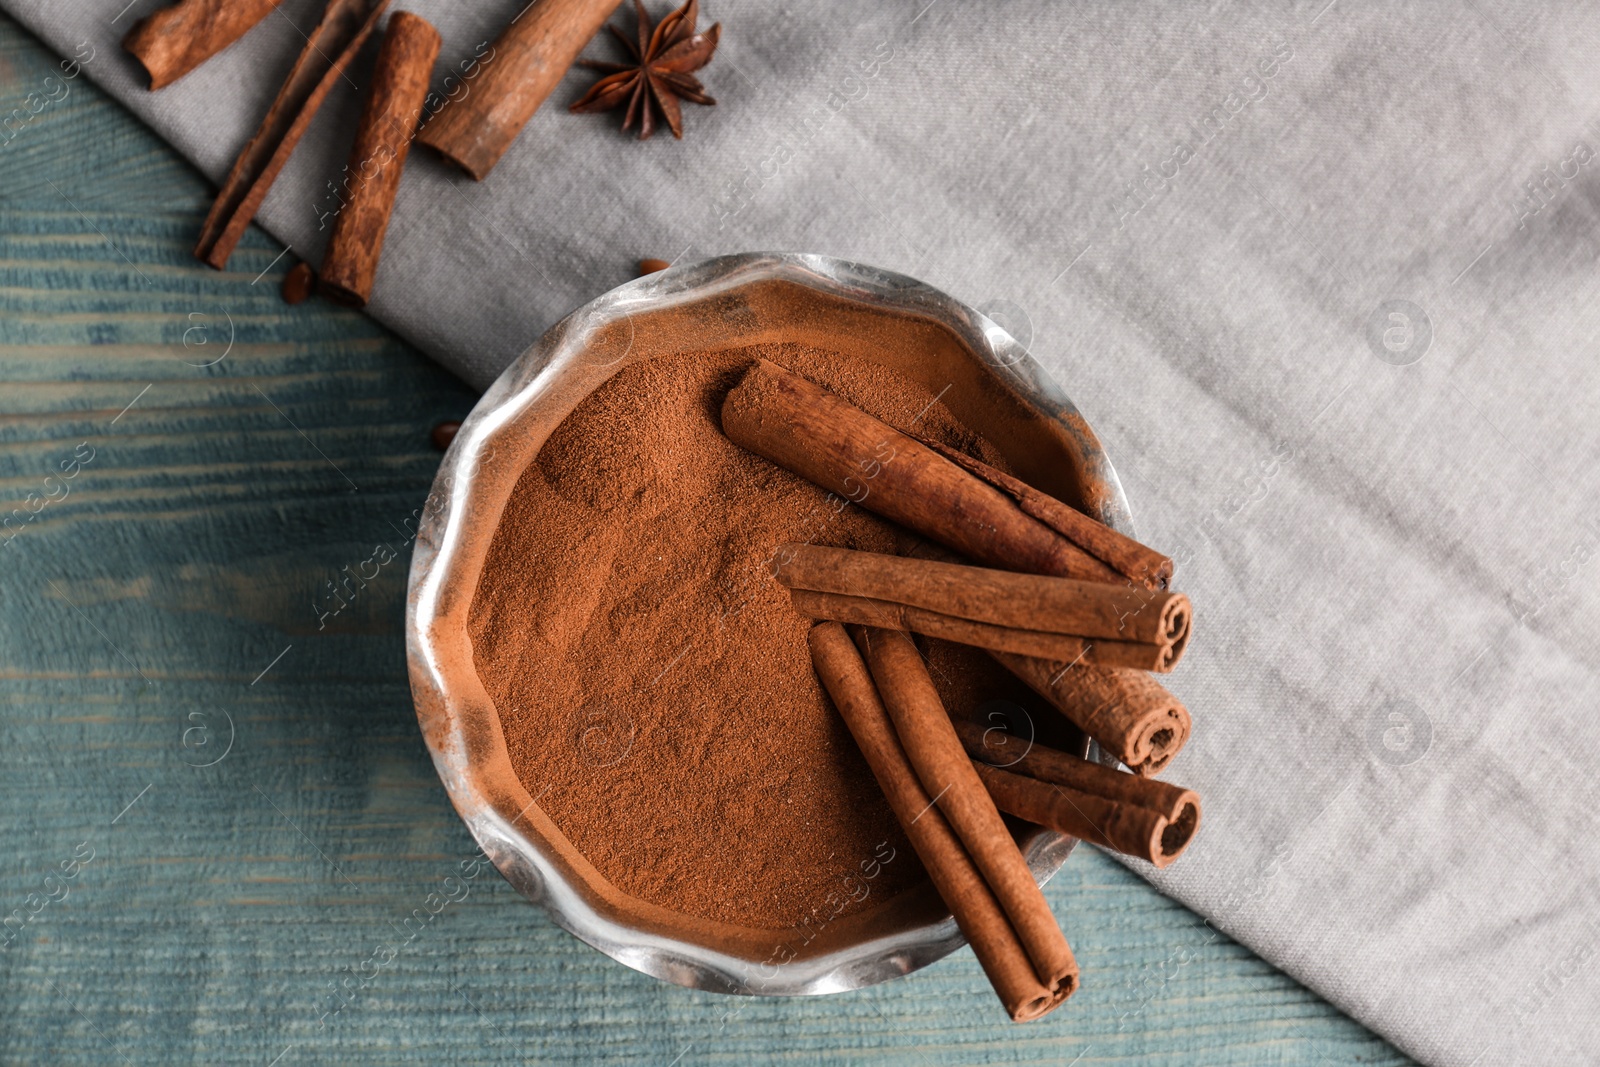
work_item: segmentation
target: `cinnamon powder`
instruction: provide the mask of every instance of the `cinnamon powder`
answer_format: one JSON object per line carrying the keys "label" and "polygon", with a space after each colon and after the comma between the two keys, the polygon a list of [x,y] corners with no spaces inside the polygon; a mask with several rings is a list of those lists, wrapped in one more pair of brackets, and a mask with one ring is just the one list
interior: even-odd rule
{"label": "cinnamon powder", "polygon": [[[583,401],[555,431],[515,487],[489,551],[469,622],[476,668],[499,713],[513,767],[529,793],[598,872],[627,894],[692,916],[760,929],[787,929],[874,905],[926,878],[864,762],[813,673],[805,637],[811,623],[792,610],[785,589],[772,579],[772,551],[783,542],[804,541],[874,551],[893,551],[892,526],[733,445],[719,430],[720,399],[755,358],[770,359],[820,383],[878,417],[1003,466],[993,449],[959,423],[925,389],[875,364],[799,344],[667,356],[629,365]],[[1037,707],[1025,688],[981,654],[947,645],[930,652],[935,678],[956,714],[997,696]]]}

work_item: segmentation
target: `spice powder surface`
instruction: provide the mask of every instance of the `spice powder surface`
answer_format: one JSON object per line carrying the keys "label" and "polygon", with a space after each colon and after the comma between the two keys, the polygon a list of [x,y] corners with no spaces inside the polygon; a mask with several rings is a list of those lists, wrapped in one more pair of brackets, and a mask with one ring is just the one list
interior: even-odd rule
{"label": "spice powder surface", "polygon": [[[810,622],[795,612],[771,572],[774,547],[795,541],[892,552],[893,527],[731,443],[719,430],[721,399],[754,358],[767,358],[826,386],[875,416],[999,463],[1001,458],[920,386],[872,363],[802,345],[778,344],[663,357],[630,365],[585,399],[555,431],[520,478],[493,539],[470,616],[475,665],[502,721],[512,765],[525,787],[571,842],[615,887],[651,903],[704,919],[763,929],[784,929],[872,906],[926,878],[853,741],[814,675],[805,638]],[[986,657],[945,650],[935,657],[935,681],[961,704],[1019,686]],[[863,900],[851,900],[845,879],[862,877],[863,864],[878,872]]]}

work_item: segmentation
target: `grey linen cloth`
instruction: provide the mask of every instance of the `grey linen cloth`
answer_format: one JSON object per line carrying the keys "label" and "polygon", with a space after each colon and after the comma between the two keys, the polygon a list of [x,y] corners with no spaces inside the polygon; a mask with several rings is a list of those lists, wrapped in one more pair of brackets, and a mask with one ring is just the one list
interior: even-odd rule
{"label": "grey linen cloth", "polygon": [[[746,250],[808,250],[903,270],[985,310],[1020,337],[1087,414],[1123,477],[1145,540],[1173,552],[1198,612],[1197,643],[1170,683],[1194,713],[1195,738],[1167,775],[1203,793],[1207,824],[1185,859],[1152,881],[1419,1058],[1439,1065],[1599,1063],[1600,838],[1591,830],[1600,794],[1600,651],[1579,633],[1596,618],[1600,512],[1593,498],[1600,447],[1596,220],[1600,199],[1600,12],[1574,5],[1330,2],[1292,4],[756,3],[707,0],[706,19],[725,23],[722,50],[703,74],[717,108],[686,107],[687,138],[634,143],[607,117],[564,113],[590,78],[574,72],[482,185],[418,154],[406,173],[371,312],[480,387],[567,310],[630,278],[636,257],[686,259]],[[313,0],[289,0],[239,45],[171,88],[150,95],[118,39],[160,1],[0,0],[65,57],[89,42],[87,72],[215,179],[224,173],[317,16]],[[341,85],[266,203],[260,222],[314,263],[358,108],[354,89]],[[445,36],[436,85],[526,2],[410,0]]]}

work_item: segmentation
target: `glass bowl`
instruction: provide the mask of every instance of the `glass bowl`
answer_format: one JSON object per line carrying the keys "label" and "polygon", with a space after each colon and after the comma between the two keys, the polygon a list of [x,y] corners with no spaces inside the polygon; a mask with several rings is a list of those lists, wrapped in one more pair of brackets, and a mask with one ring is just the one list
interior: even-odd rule
{"label": "glass bowl", "polygon": [[[505,503],[545,439],[586,395],[631,362],[684,350],[708,350],[821,334],[835,349],[884,364],[936,393],[956,417],[991,441],[1020,477],[1131,535],[1131,519],[1119,481],[1087,423],[1015,338],[979,312],[910,277],[813,254],[742,254],[681,266],[622,285],[566,316],[507,368],[468,416],[443,460],[418,528],[408,587],[406,635],[410,679],[423,736],[450,799],[483,850],[509,882],[574,936],[632,968],[687,987],[751,996],[819,994],[860,988],[913,972],[951,953],[965,942],[929,883],[832,921],[790,930],[756,930],[698,919],[626,897],[578,853],[513,773],[497,713],[474,668],[468,622],[482,567]],[[1022,839],[1024,854],[1041,885],[1058,870],[1076,842],[1060,833],[1038,830]],[[913,358],[871,343],[886,327],[916,332]]]}

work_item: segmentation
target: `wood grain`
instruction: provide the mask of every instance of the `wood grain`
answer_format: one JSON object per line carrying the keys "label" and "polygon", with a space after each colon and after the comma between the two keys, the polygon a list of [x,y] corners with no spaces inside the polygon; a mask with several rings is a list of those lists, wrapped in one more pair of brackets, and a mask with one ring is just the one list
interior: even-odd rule
{"label": "wood grain", "polygon": [[[49,900],[0,953],[0,1063],[307,1063],[908,1064],[1401,1065],[1405,1057],[1102,855],[1083,848],[1047,889],[1083,964],[1084,987],[1063,1012],[1023,1030],[1003,1023],[969,950],[907,980],[848,995],[794,1000],[733,1000],[671,987],[622,967],[561,932],[490,873],[408,939],[401,927],[472,851],[418,739],[404,673],[400,626],[407,552],[321,630],[312,604],[322,583],[362,560],[423,502],[438,458],[427,441],[432,424],[468,411],[471,392],[361,315],[317,302],[285,307],[276,288],[294,259],[253,229],[223,275],[194,264],[190,252],[210,191],[151,135],[78,78],[68,98],[35,116],[0,153],[0,513],[21,505],[82,441],[96,456],[0,553],[0,914]],[[57,57],[0,18],[0,111],[10,111],[55,67]],[[328,988],[386,945],[398,951],[348,1007],[324,1019]],[[45,882],[81,845],[94,855],[70,880]],[[216,351],[231,317],[233,350],[214,367],[193,367]],[[231,718],[233,746],[216,765],[196,768],[220,745]],[[183,344],[195,324],[207,324],[208,350]]]}

